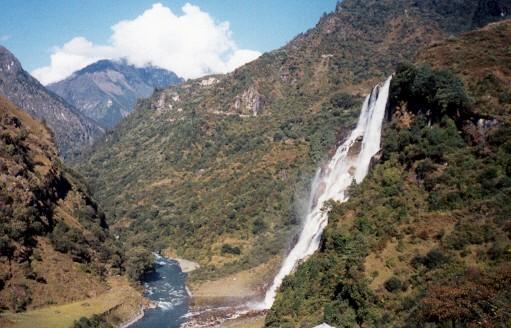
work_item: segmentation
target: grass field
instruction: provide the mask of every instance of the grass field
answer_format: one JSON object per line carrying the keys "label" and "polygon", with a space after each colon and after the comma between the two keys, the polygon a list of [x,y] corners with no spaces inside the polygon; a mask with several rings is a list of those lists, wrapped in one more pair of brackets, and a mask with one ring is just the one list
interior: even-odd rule
{"label": "grass field", "polygon": [[274,257],[269,261],[254,268],[236,273],[219,279],[206,281],[198,283],[191,282],[189,285],[192,295],[193,306],[197,306],[227,304],[238,304],[246,300],[259,298],[263,296],[266,285],[271,282],[276,270],[279,266],[281,259],[280,257]]}
{"label": "grass field", "polygon": [[122,323],[128,320],[138,312],[143,301],[141,294],[129,284],[125,279],[116,277],[110,279],[109,284],[112,288],[106,292],[95,297],[67,304],[42,308],[21,313],[5,313],[0,315],[0,326],[7,328],[13,327],[20,328],[68,328],[72,326],[73,322],[81,317],[89,317],[95,314],[106,314],[110,321]]}

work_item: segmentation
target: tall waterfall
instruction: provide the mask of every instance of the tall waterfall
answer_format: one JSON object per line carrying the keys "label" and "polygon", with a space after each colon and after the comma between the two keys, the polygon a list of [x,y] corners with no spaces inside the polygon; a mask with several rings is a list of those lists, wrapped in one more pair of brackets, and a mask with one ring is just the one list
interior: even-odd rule
{"label": "tall waterfall", "polygon": [[309,204],[309,210],[304,223],[303,229],[296,244],[285,259],[271,286],[266,293],[264,301],[256,306],[259,309],[269,309],[272,305],[278,288],[286,276],[291,273],[299,261],[313,254],[319,247],[322,232],[327,224],[328,216],[322,209],[326,201],[333,200],[343,202],[347,200],[345,192],[354,180],[359,183],[364,179],[368,172],[371,159],[380,150],[381,130],[388,99],[391,76],[383,85],[379,85],[374,88],[369,96],[365,99],[356,128],[352,131],[349,137],[337,150],[333,157],[326,166],[318,170],[313,181]]}

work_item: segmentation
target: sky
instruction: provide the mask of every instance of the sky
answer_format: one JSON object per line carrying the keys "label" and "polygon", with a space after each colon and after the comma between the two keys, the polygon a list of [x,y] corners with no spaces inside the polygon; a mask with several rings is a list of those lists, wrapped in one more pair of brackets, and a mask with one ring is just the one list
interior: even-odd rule
{"label": "sky", "polygon": [[186,78],[193,78],[213,73],[226,73],[268,51],[281,47],[298,34],[307,30],[315,25],[323,13],[333,11],[337,0],[151,0],[89,0],[85,1],[73,0],[1,0],[0,5],[0,43],[9,49],[21,62],[23,66],[44,84],[58,81],[68,76],[73,72],[99,59],[111,59],[126,58],[128,62],[137,66],[154,65],[169,69]]}

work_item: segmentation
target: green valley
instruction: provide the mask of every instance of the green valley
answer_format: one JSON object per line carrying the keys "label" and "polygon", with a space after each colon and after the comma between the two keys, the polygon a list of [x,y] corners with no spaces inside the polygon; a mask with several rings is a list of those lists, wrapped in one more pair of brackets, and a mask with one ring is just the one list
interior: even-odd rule
{"label": "green valley", "polygon": [[[142,11],[131,2],[46,3],[22,5],[8,0],[0,5],[0,17],[9,29],[0,38],[0,87],[0,327],[146,328],[245,327],[303,328],[348,327],[421,327],[426,328],[509,327],[511,314],[511,0],[334,0],[315,24],[298,21],[329,6],[319,2],[240,2],[211,1],[201,7],[191,3],[157,3]],[[23,32],[3,13],[12,11],[13,18],[26,17],[27,30],[45,27],[45,39]],[[246,48],[246,43],[268,44],[279,39],[281,48]],[[304,31],[291,39],[287,33],[298,25]],[[36,21],[25,9],[42,16]],[[278,29],[272,36],[266,24]],[[47,15],[59,12],[59,20]]]}
{"label": "green valley", "polygon": [[[399,62],[413,59],[419,49],[434,40],[475,27],[492,19],[492,13],[472,4],[454,4],[439,6],[429,1],[417,4],[412,1],[369,2],[348,0],[341,3],[335,12],[324,16],[315,28],[296,38],[285,47],[266,54],[230,74],[194,80],[155,93],[150,100],[140,102],[137,109],[89,153],[76,168],[84,174],[111,220],[112,228],[129,244],[147,243],[154,249],[172,248],[178,255],[196,260],[202,264],[202,269],[192,275],[192,279],[210,278],[250,268],[281,254],[287,247],[289,239],[298,229],[311,178],[317,168],[353,126],[361,104],[361,96],[378,81],[391,72]],[[368,11],[374,14],[363,17]]]}

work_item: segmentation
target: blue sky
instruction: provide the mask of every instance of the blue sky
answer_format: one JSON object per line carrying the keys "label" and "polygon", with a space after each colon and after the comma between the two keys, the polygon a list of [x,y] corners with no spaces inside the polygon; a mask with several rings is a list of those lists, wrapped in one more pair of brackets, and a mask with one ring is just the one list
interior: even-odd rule
{"label": "blue sky", "polygon": [[188,1],[176,0],[149,1],[143,0],[128,0],[116,1],[94,0],[81,1],[73,0],[66,1],[48,0],[1,0],[0,5],[0,43],[6,46],[17,56],[28,71],[50,64],[50,56],[54,47],[60,47],[73,38],[79,36],[83,37],[95,44],[107,44],[112,34],[111,26],[122,20],[132,20],[152,7],[154,3],[159,2],[177,15],[183,14],[181,8],[187,3],[200,7],[202,11],[207,13],[218,23],[225,21],[230,22],[230,31],[237,47],[264,52],[280,47],[296,35],[314,26],[323,13],[333,11],[337,0],[192,0]]}

